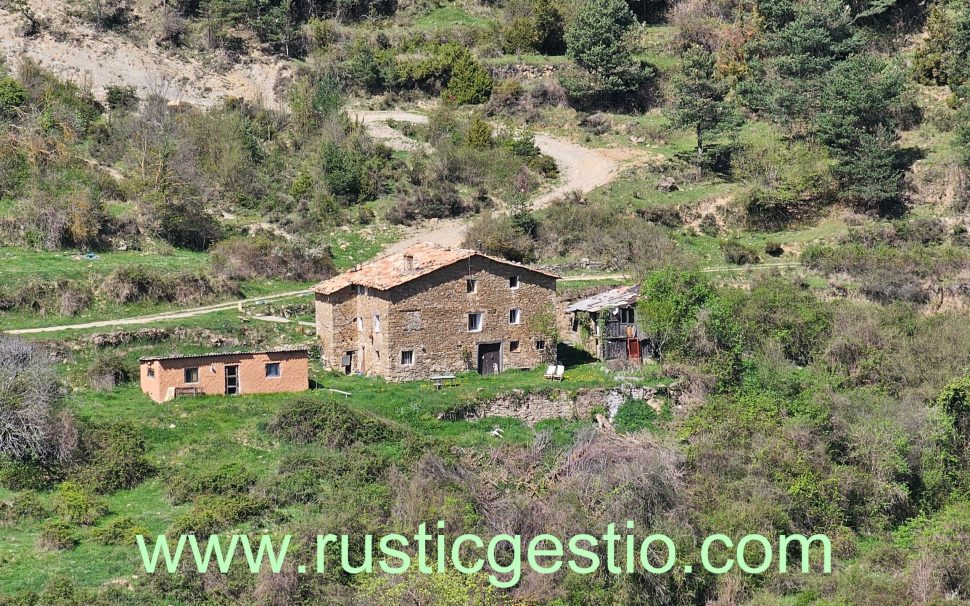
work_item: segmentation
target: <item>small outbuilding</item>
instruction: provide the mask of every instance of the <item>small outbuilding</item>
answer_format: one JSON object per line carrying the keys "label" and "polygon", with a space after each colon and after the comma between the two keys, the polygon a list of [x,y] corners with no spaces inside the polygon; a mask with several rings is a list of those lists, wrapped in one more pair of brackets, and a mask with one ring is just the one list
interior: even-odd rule
{"label": "small outbuilding", "polygon": [[650,343],[647,337],[639,328],[636,319],[636,305],[640,295],[639,284],[611,289],[569,304],[565,310],[570,319],[570,341],[600,359],[605,360],[623,359],[640,361],[651,352]]}
{"label": "small outbuilding", "polygon": [[233,395],[257,393],[297,392],[307,390],[309,386],[308,365],[308,350],[305,346],[257,351],[218,352],[194,355],[178,355],[140,358],[140,384],[143,392],[156,402],[167,402],[179,396],[194,395]]}

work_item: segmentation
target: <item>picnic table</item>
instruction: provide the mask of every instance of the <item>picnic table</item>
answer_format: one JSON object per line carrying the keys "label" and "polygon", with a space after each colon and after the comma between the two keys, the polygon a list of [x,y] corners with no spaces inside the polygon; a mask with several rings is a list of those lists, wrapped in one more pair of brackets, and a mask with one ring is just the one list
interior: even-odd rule
{"label": "picnic table", "polygon": [[456,376],[452,374],[442,374],[440,375],[434,375],[429,378],[429,382],[433,385],[436,390],[440,390],[444,386],[456,386]]}

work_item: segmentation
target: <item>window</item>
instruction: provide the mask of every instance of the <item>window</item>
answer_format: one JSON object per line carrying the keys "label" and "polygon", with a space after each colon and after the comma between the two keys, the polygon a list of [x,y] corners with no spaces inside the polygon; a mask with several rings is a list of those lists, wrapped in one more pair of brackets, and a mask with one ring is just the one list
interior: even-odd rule
{"label": "window", "polygon": [[147,370],[147,375],[150,379],[155,377],[155,371],[153,367],[148,367]]}
{"label": "window", "polygon": [[193,367],[191,368],[184,368],[184,383],[199,383],[199,373],[197,367]]}
{"label": "window", "polygon": [[477,279],[466,279],[466,285],[467,293],[471,294],[477,292]]}
{"label": "window", "polygon": [[630,324],[634,323],[634,309],[629,307],[625,307],[620,309],[620,322],[624,324]]}
{"label": "window", "polygon": [[401,365],[409,366],[414,364],[414,350],[401,350]]}
{"label": "window", "polygon": [[509,342],[509,347],[511,353],[519,352],[521,348],[520,343],[518,340],[513,340]]}
{"label": "window", "polygon": [[265,376],[268,378],[279,378],[281,375],[281,369],[279,363],[267,363],[265,366]]}
{"label": "window", "polygon": [[381,320],[380,315],[376,314],[373,317],[374,327],[373,331],[378,333],[381,332]]}
{"label": "window", "polygon": [[515,275],[509,277],[509,285],[510,289],[518,289],[519,287],[519,276]]}
{"label": "window", "polygon": [[521,312],[519,308],[515,308],[510,310],[509,315],[509,324],[516,325],[520,324],[521,316]]}
{"label": "window", "polygon": [[358,331],[363,331],[364,327],[363,318],[358,316],[357,318],[356,316],[356,320]]}
{"label": "window", "polygon": [[468,332],[481,332],[483,325],[483,314],[479,312],[480,313],[472,313],[468,314]]}
{"label": "window", "polygon": [[535,341],[535,346],[536,350],[542,351],[546,349],[546,344],[544,340],[540,339]]}
{"label": "window", "polygon": [[423,329],[423,324],[420,310],[403,311],[403,320],[404,318],[403,327],[404,331],[419,331]]}

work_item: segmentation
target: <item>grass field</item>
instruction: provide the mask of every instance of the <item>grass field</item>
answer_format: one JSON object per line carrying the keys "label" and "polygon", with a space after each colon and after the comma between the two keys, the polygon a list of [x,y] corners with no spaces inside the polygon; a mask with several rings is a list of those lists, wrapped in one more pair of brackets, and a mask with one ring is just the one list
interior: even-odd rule
{"label": "grass field", "polygon": [[[41,527],[39,523],[25,523],[3,528],[4,541],[0,545],[0,594],[41,587],[50,577],[65,574],[92,587],[108,582],[127,582],[139,573],[137,551],[134,547],[101,545],[91,538],[92,531],[121,516],[128,516],[151,533],[163,533],[190,505],[173,505],[166,495],[168,473],[194,473],[236,463],[260,476],[259,486],[264,486],[288,454],[313,451],[319,447],[300,447],[277,439],[267,432],[267,425],[280,408],[297,396],[290,394],[187,398],[166,404],[154,404],[133,384],[108,392],[76,391],[69,404],[83,423],[130,422],[140,429],[148,444],[148,458],[157,471],[154,478],[130,490],[122,490],[105,498],[109,513],[93,527],[79,527],[80,546],[68,551],[52,552],[37,548]],[[445,449],[452,445],[473,448],[496,444],[491,432],[496,425],[505,429],[503,441],[527,444],[538,430],[551,430],[555,442],[566,444],[577,429],[588,425],[590,421],[544,421],[533,429],[515,419],[488,418],[472,422],[439,421],[438,414],[455,406],[512,389],[535,390],[568,390],[615,385],[614,379],[601,371],[598,364],[582,364],[568,368],[565,381],[554,385],[543,379],[541,370],[510,372],[494,377],[481,377],[473,373],[460,375],[456,386],[435,391],[427,382],[389,384],[380,379],[337,375],[315,371],[314,378],[322,387],[304,395],[310,398],[341,403],[360,413],[371,413],[419,441]],[[372,445],[392,460],[402,458],[406,440]],[[236,531],[274,531],[274,521],[264,519],[239,525]],[[279,513],[275,524],[295,524],[308,513],[298,508]],[[654,369],[647,369],[646,381],[659,381]],[[53,500],[49,493],[41,493],[41,500],[49,507]],[[353,394],[347,398],[324,388],[338,389]],[[10,491],[2,491],[0,501],[13,495]]]}

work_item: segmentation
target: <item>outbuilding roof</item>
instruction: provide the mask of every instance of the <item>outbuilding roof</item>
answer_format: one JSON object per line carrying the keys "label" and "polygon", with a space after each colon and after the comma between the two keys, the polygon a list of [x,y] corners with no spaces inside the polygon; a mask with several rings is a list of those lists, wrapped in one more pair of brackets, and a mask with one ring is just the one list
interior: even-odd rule
{"label": "outbuilding roof", "polygon": [[271,349],[246,351],[221,351],[198,354],[177,354],[166,356],[151,356],[139,358],[139,362],[159,361],[179,359],[204,358],[245,355],[302,352],[308,352],[309,348],[305,346],[290,346]]}
{"label": "outbuilding roof", "polygon": [[606,308],[627,307],[635,305],[639,298],[640,285],[632,285],[611,289],[573,303],[566,308],[566,311],[571,313],[579,311],[588,312],[599,312]]}
{"label": "outbuilding roof", "polygon": [[498,263],[557,278],[555,274],[468,249],[445,247],[425,242],[420,242],[400,251],[370,262],[320,283],[313,289],[315,293],[327,295],[334,293],[348,286],[357,285],[380,290],[388,290],[417,278],[471,257],[480,257],[489,259]]}

